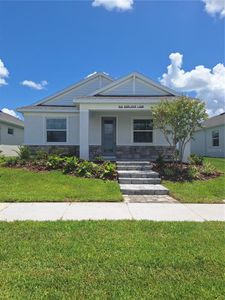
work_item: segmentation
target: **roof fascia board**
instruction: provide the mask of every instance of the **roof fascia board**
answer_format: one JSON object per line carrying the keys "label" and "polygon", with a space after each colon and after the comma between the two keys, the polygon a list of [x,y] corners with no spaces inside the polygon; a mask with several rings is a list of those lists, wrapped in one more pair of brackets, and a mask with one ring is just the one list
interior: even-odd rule
{"label": "roof fascia board", "polygon": [[27,112],[32,112],[36,113],[34,112],[49,113],[75,113],[80,111],[78,109],[74,109],[70,108],[71,109],[65,109],[53,110],[50,108],[49,107],[43,110],[44,109],[39,109],[37,105],[37,108],[33,109],[27,108],[23,108],[17,109],[17,111],[22,113]]}
{"label": "roof fascia board", "polygon": [[[21,125],[8,121],[4,120],[0,120],[0,123],[4,123],[4,124],[18,127],[23,128],[24,128],[24,125],[21,124]],[[23,122],[22,119],[21,121]]]}
{"label": "roof fascia board", "polygon": [[37,105],[43,104],[51,100],[52,100],[57,97],[65,94],[69,92],[74,89],[86,84],[91,80],[98,77],[104,77],[104,78],[109,80],[113,82],[113,79],[109,76],[103,73],[96,73],[94,75],[81,80],[81,81],[78,82],[56,93],[41,100],[34,103],[33,104],[34,106]]}
{"label": "roof fascia board", "polygon": [[[79,104],[98,104],[105,103],[103,104],[112,103],[119,103],[117,104],[126,103],[134,104],[141,103],[141,104],[144,103],[148,104],[155,103],[159,103],[160,99],[161,100],[163,99],[155,98],[148,99],[144,98],[130,98],[124,99],[123,97],[119,98],[119,97],[116,99],[109,99],[99,98],[95,99],[91,98],[85,98],[73,100],[74,103]],[[172,98],[167,99],[167,100],[171,101],[175,100]]]}

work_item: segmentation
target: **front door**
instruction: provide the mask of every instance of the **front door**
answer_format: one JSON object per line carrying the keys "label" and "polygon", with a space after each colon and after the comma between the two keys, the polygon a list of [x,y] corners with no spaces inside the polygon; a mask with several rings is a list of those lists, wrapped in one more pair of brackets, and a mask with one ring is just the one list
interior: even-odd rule
{"label": "front door", "polygon": [[116,141],[116,118],[114,117],[103,117],[102,120],[102,149],[103,155],[107,156],[111,156],[115,155]]}

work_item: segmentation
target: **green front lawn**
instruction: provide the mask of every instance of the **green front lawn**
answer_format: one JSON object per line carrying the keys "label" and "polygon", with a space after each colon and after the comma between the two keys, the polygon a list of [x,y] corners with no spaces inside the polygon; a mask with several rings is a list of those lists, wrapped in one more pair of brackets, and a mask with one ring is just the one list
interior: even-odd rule
{"label": "green front lawn", "polygon": [[0,299],[7,299],[162,299],[224,299],[225,292],[224,279],[224,223],[215,222],[197,223],[148,222],[126,221],[86,221],[81,222],[30,222],[0,223]]}
{"label": "green front lawn", "polygon": [[[170,195],[174,197],[182,202],[197,203],[219,203],[225,200],[225,174],[221,176],[213,179],[202,181],[196,180],[192,182],[179,182],[163,181],[163,183],[170,191]],[[205,160],[210,162],[220,171],[225,173],[225,163],[225,159],[221,158],[205,158]]]}
{"label": "green front lawn", "polygon": [[97,179],[78,178],[73,176],[63,175],[60,171],[44,172],[34,172],[20,169],[0,167],[0,202],[12,202],[19,201],[24,202],[39,201],[37,202],[46,201],[122,201],[122,196],[120,192],[118,183],[115,181],[105,181]]}

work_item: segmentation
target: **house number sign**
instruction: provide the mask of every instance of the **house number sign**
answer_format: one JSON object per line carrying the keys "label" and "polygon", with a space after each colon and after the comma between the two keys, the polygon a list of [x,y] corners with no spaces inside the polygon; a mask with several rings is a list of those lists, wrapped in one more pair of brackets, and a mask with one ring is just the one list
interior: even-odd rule
{"label": "house number sign", "polygon": [[144,108],[144,105],[119,105],[118,108],[121,109],[131,109],[129,108],[134,109],[140,109]]}

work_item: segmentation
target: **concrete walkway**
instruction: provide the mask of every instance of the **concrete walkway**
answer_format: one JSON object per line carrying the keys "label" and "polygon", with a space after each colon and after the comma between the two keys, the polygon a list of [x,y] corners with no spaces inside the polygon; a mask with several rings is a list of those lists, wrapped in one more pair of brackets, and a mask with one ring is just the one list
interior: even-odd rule
{"label": "concrete walkway", "polygon": [[0,203],[0,221],[30,220],[37,221],[75,220],[142,220],[165,221],[195,221],[199,222],[206,221],[225,221],[225,204],[192,204],[170,203],[127,203],[123,202],[119,203],[92,203],[87,203]]}

